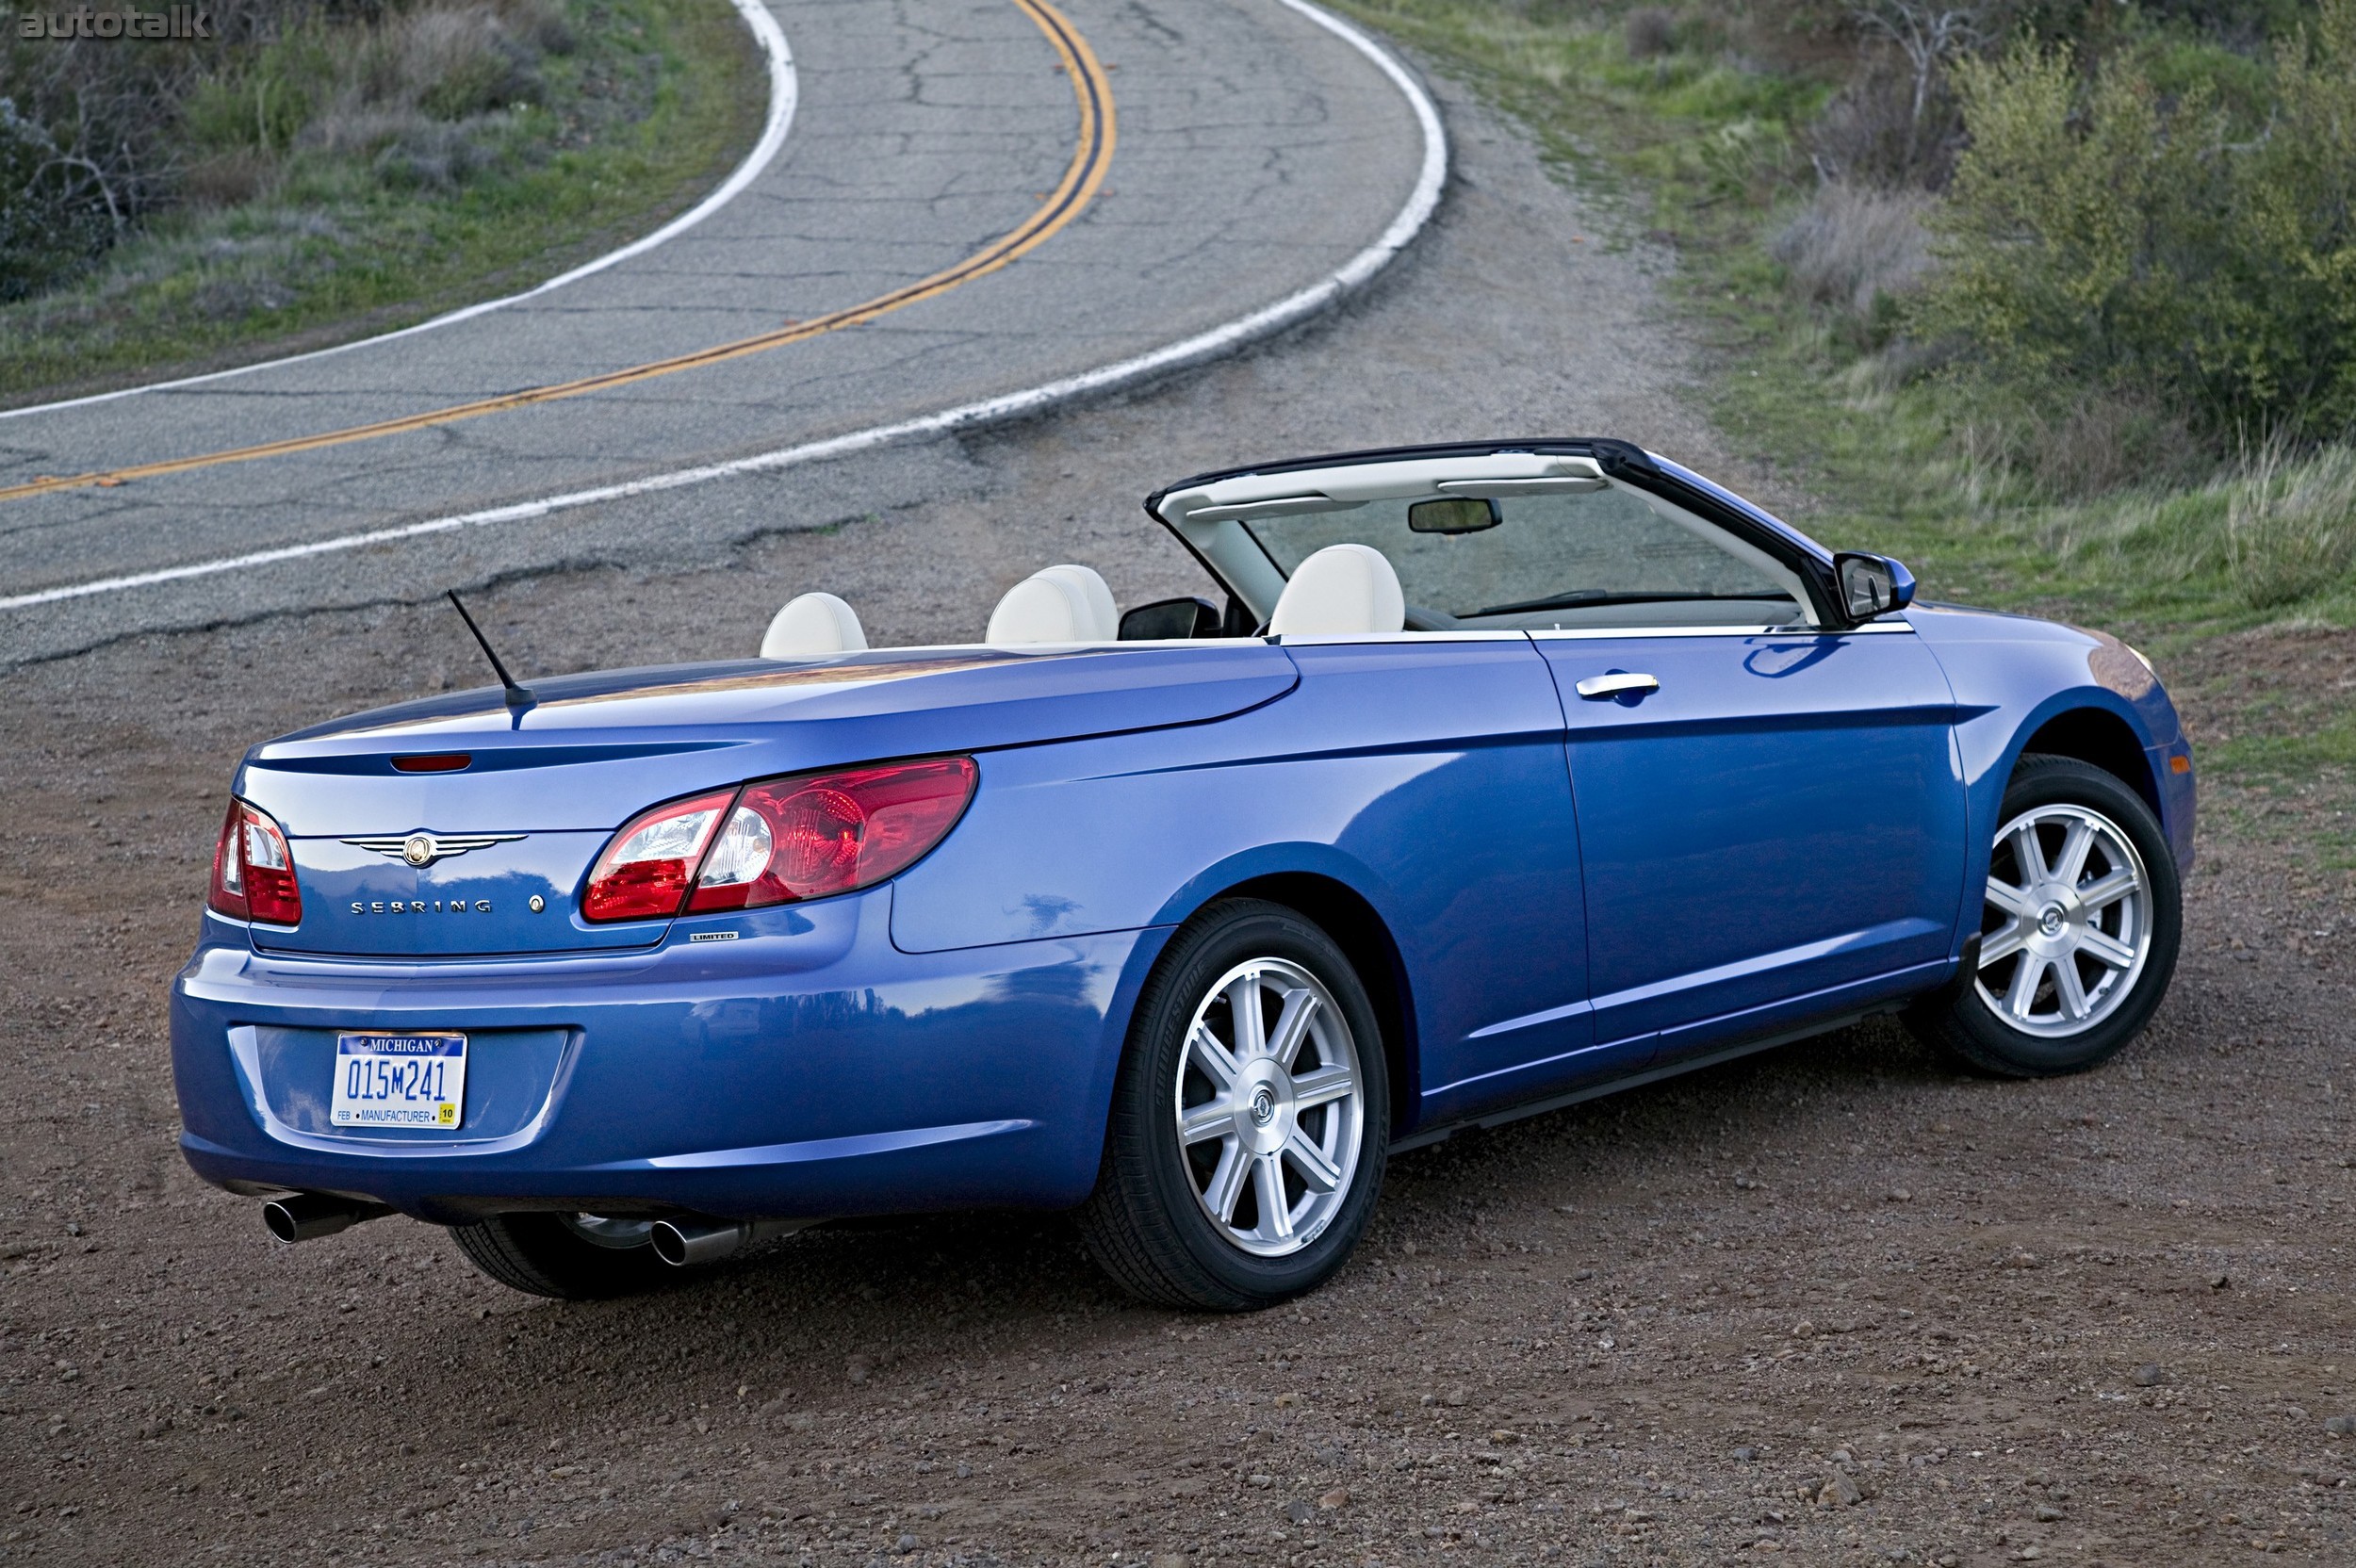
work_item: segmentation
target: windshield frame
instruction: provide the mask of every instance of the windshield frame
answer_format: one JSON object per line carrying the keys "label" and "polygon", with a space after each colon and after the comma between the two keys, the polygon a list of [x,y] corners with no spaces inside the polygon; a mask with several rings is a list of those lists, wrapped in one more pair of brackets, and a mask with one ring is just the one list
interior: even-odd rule
{"label": "windshield frame", "polygon": [[[1234,515],[1235,506],[1266,505],[1268,511],[1317,509],[1284,507],[1284,499],[1321,498],[1309,486],[1313,479],[1346,484],[1353,495],[1380,493],[1394,498],[1441,495],[1440,476],[1463,482],[1481,474],[1511,482],[1540,474],[1592,473],[1673,507],[1772,560],[1797,578],[1804,594],[1803,615],[1819,629],[1842,629],[1850,626],[1834,589],[1831,550],[1749,501],[1680,466],[1625,442],[1601,437],[1567,437],[1406,447],[1303,458],[1201,474],[1157,490],[1146,498],[1145,508],[1259,624],[1268,621],[1286,576]],[[1219,515],[1207,522],[1197,514],[1216,509]]]}

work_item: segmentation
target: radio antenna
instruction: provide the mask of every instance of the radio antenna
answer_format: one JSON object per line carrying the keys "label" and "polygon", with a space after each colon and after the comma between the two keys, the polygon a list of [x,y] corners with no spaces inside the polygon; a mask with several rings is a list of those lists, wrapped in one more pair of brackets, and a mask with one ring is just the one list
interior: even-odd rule
{"label": "radio antenna", "polygon": [[512,677],[453,589],[445,595],[462,618],[498,676],[503,689],[505,702],[509,708],[520,710],[533,706],[537,700],[531,690],[517,683]]}

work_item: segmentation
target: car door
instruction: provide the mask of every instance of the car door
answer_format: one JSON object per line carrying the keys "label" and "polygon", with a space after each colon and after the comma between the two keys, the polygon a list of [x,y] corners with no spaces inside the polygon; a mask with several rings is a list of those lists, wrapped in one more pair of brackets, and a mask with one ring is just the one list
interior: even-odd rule
{"label": "car door", "polygon": [[1953,697],[1936,660],[1902,619],[1844,630],[1702,627],[1546,629],[1530,633],[1554,674],[1566,716],[1566,750],[1581,843],[1595,1039],[1625,1051],[1649,1037],[1658,1063],[1873,1003],[1934,975],[1951,952],[1963,876],[1964,796],[1952,738]]}
{"label": "car door", "polygon": [[[1562,714],[1546,662],[1519,631],[1283,639],[1301,671],[1301,685],[1269,718],[1285,731],[1285,753],[1323,761],[1283,771],[1350,805],[1350,817],[1330,829],[1335,846],[1380,878],[1387,895],[1385,912],[1405,964],[1417,1033],[1418,1122],[1449,1119],[1612,1067],[1592,1053],[1579,839],[1562,760]],[[1266,790],[1287,788],[1272,769]]]}

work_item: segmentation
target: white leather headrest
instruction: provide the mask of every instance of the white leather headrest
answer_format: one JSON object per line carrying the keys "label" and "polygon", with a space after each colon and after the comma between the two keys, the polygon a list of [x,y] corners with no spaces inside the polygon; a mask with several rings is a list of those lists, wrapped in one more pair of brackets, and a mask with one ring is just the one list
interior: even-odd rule
{"label": "white leather headrest", "polygon": [[1099,573],[1084,564],[1064,564],[1051,566],[1035,575],[1069,581],[1080,588],[1087,601],[1093,630],[1091,640],[1117,640],[1119,612],[1113,594]]}
{"label": "white leather headrest", "polygon": [[1001,599],[990,618],[984,641],[992,645],[1099,642],[1114,641],[1118,634],[1118,612],[1113,596],[1098,574],[1084,565],[1064,564],[1049,567],[1020,582]]}
{"label": "white leather headrest", "polygon": [[1404,627],[1404,596],[1394,568],[1380,551],[1362,544],[1345,543],[1324,547],[1306,558],[1293,571],[1271,616],[1269,630],[1276,635],[1338,635],[1399,632]]}
{"label": "white leather headrest", "polygon": [[780,609],[770,624],[760,646],[760,657],[775,659],[813,656],[865,650],[868,645],[857,614],[844,600],[831,594],[815,592],[799,595]]}

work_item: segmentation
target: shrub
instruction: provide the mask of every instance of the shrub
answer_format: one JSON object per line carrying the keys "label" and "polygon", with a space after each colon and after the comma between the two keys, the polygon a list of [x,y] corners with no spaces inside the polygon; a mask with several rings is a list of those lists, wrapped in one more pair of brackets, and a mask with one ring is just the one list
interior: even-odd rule
{"label": "shrub", "polygon": [[[288,188],[287,172],[308,154],[355,157],[388,186],[443,188],[492,162],[495,135],[425,136],[429,121],[464,125],[539,96],[539,57],[574,46],[559,0],[223,0],[215,8],[219,44],[201,50],[127,46],[109,41],[25,41],[9,26],[0,36],[0,301],[22,298],[60,283],[157,213],[181,205],[234,206]],[[13,20],[17,0],[0,0],[0,23]]]}
{"label": "shrub", "polygon": [[1954,77],[1971,139],[1934,226],[1941,267],[1922,298],[1917,325],[1967,342],[1987,368],[2021,384],[2109,386],[2181,407],[2216,439],[2246,428],[2328,438],[2356,426],[2356,0],[2322,0],[2313,35],[2301,29],[2278,46],[2272,62],[2274,118],[2263,134],[2239,137],[2215,93],[2197,80],[2172,98],[2160,93],[2130,54],[2115,54],[2085,79],[2069,48],[2021,44],[1996,59],[1958,61]]}
{"label": "shrub", "polygon": [[1676,18],[1669,11],[1657,8],[1643,8],[1629,12],[1623,24],[1626,50],[1630,59],[1641,59],[1672,53],[1676,44]]}
{"label": "shrub", "polygon": [[1836,92],[1806,137],[1806,147],[1821,178],[1895,188],[1942,189],[1948,184],[1963,136],[1961,116],[1941,74],[1918,112],[1913,80],[1904,72],[1873,62]]}

